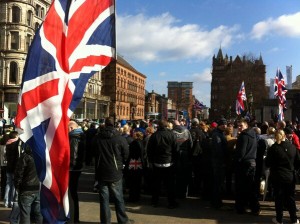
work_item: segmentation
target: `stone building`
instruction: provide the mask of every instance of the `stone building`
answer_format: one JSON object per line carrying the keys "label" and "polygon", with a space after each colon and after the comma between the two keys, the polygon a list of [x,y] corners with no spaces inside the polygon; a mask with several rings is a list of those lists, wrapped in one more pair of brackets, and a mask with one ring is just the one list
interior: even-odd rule
{"label": "stone building", "polygon": [[[192,113],[194,101],[193,92],[193,82],[177,82],[172,81],[168,82],[168,98],[172,99],[172,100],[176,105],[176,110],[178,114],[183,116],[186,117],[192,118]],[[176,118],[179,119],[179,117]]]}
{"label": "stone building", "polygon": [[151,119],[173,119],[176,117],[169,117],[172,115],[171,111],[176,111],[176,106],[174,102],[170,99],[165,96],[165,94],[160,95],[160,94],[155,93],[153,89],[151,93],[146,91],[145,104],[145,112],[146,118]]}
{"label": "stone building", "polygon": [[118,55],[116,60],[112,61],[102,72],[102,80],[103,84],[102,89],[102,94],[110,97],[111,101],[109,107],[109,115],[115,117],[115,119],[119,120],[123,119],[128,120],[137,120],[145,118],[145,92],[146,76],[138,71],[132,66],[122,57]]}
{"label": "stone building", "polygon": [[266,67],[264,64],[261,56],[257,59],[243,57],[237,56],[233,61],[232,56],[228,57],[227,54],[224,58],[221,48],[220,48],[216,57],[214,55],[212,61],[212,71],[211,94],[211,101],[210,120],[214,120],[218,119],[222,116],[229,118],[228,116],[236,117],[235,106],[238,92],[243,81],[244,81],[245,85],[246,94],[249,101],[245,102],[246,108],[248,105],[248,109],[254,117],[256,110],[263,107],[263,100],[268,98],[268,91],[266,85]]}
{"label": "stone building", "polygon": [[15,116],[16,112],[18,96],[22,79],[23,70],[28,50],[36,30],[42,22],[45,15],[51,3],[51,0],[20,0],[16,1],[10,0],[2,0],[0,3],[0,83],[1,101],[0,105],[4,118]]}

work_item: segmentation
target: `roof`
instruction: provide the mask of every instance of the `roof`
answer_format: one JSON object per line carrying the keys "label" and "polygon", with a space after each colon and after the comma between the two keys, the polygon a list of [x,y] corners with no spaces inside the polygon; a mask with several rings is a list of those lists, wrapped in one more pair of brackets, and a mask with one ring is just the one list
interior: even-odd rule
{"label": "roof", "polygon": [[143,76],[146,78],[146,75],[145,75],[138,71],[128,62],[121,56],[119,55],[117,55],[117,62],[123,66]]}

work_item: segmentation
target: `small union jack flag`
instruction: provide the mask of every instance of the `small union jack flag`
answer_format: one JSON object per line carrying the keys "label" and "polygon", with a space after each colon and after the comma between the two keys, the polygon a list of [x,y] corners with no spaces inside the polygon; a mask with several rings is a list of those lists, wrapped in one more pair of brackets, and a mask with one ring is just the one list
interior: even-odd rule
{"label": "small union jack flag", "polygon": [[242,102],[247,100],[246,95],[245,87],[244,85],[244,81],[243,81],[239,90],[238,95],[237,93],[236,106],[236,111],[237,115],[239,115],[245,110],[244,103],[245,102]]}
{"label": "small union jack flag", "polygon": [[46,223],[65,223],[69,216],[68,184],[69,178],[69,165],[70,155],[67,125],[72,114],[83,94],[87,81],[95,72],[99,71],[109,64],[115,55],[115,5],[114,0],[54,0],[51,5],[43,23],[37,32],[32,43],[26,60],[17,111],[16,124],[23,132],[19,137],[32,148],[39,177],[42,184],[41,191],[41,211]]}
{"label": "small union jack flag", "polygon": [[279,121],[285,120],[284,119],[284,111],[287,109],[286,104],[286,98],[285,96],[287,92],[287,90],[285,86],[285,81],[283,76],[279,68],[278,67],[276,74],[274,85],[274,97],[275,95],[278,99],[278,109],[279,107],[278,117]]}
{"label": "small union jack flag", "polygon": [[130,159],[129,164],[129,170],[133,169],[134,170],[142,169],[142,163],[140,157],[139,159],[135,160],[137,159]]}

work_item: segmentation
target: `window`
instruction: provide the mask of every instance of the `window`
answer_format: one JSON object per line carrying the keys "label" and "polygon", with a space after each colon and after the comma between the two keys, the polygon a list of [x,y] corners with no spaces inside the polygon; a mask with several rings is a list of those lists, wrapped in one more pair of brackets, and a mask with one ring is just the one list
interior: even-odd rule
{"label": "window", "polygon": [[11,49],[13,49],[18,50],[19,48],[19,33],[14,31],[12,31],[11,34]]}
{"label": "window", "polygon": [[18,70],[18,66],[16,62],[11,62],[10,65],[9,81],[9,84],[16,84],[17,82]]}
{"label": "window", "polygon": [[30,26],[32,25],[32,17],[33,13],[30,9],[27,13],[27,25]]}
{"label": "window", "polygon": [[39,27],[39,23],[35,23],[35,31],[37,31]]}
{"label": "window", "polygon": [[13,6],[12,9],[12,22],[15,23],[19,23],[20,21],[20,12],[21,12],[19,7],[15,6]]}
{"label": "window", "polygon": [[31,40],[32,36],[28,34],[27,33],[26,40],[26,44],[25,42],[26,48],[27,52],[28,51],[31,43]]}
{"label": "window", "polygon": [[40,14],[41,6],[37,4],[35,10],[35,14],[36,16],[40,16]]}

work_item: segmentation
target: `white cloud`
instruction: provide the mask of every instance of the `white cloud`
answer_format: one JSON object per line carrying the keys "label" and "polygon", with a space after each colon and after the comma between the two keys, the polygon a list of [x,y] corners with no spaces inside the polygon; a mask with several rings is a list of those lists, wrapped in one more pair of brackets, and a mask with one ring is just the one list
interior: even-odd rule
{"label": "white cloud", "polygon": [[231,27],[219,26],[211,30],[205,30],[196,24],[176,25],[180,22],[169,13],[165,13],[155,17],[147,17],[142,14],[134,15],[119,16],[117,19],[117,50],[128,58],[145,62],[158,61],[192,60],[197,60],[209,58],[213,55],[216,48],[221,45],[223,49],[231,45],[238,29],[238,26]]}
{"label": "white cloud", "polygon": [[260,39],[265,36],[269,35],[273,35],[275,34],[288,37],[300,37],[300,12],[296,13],[287,15],[283,15],[279,17],[274,19],[270,18],[264,21],[261,21],[255,24],[252,29],[251,34],[254,39]]}

